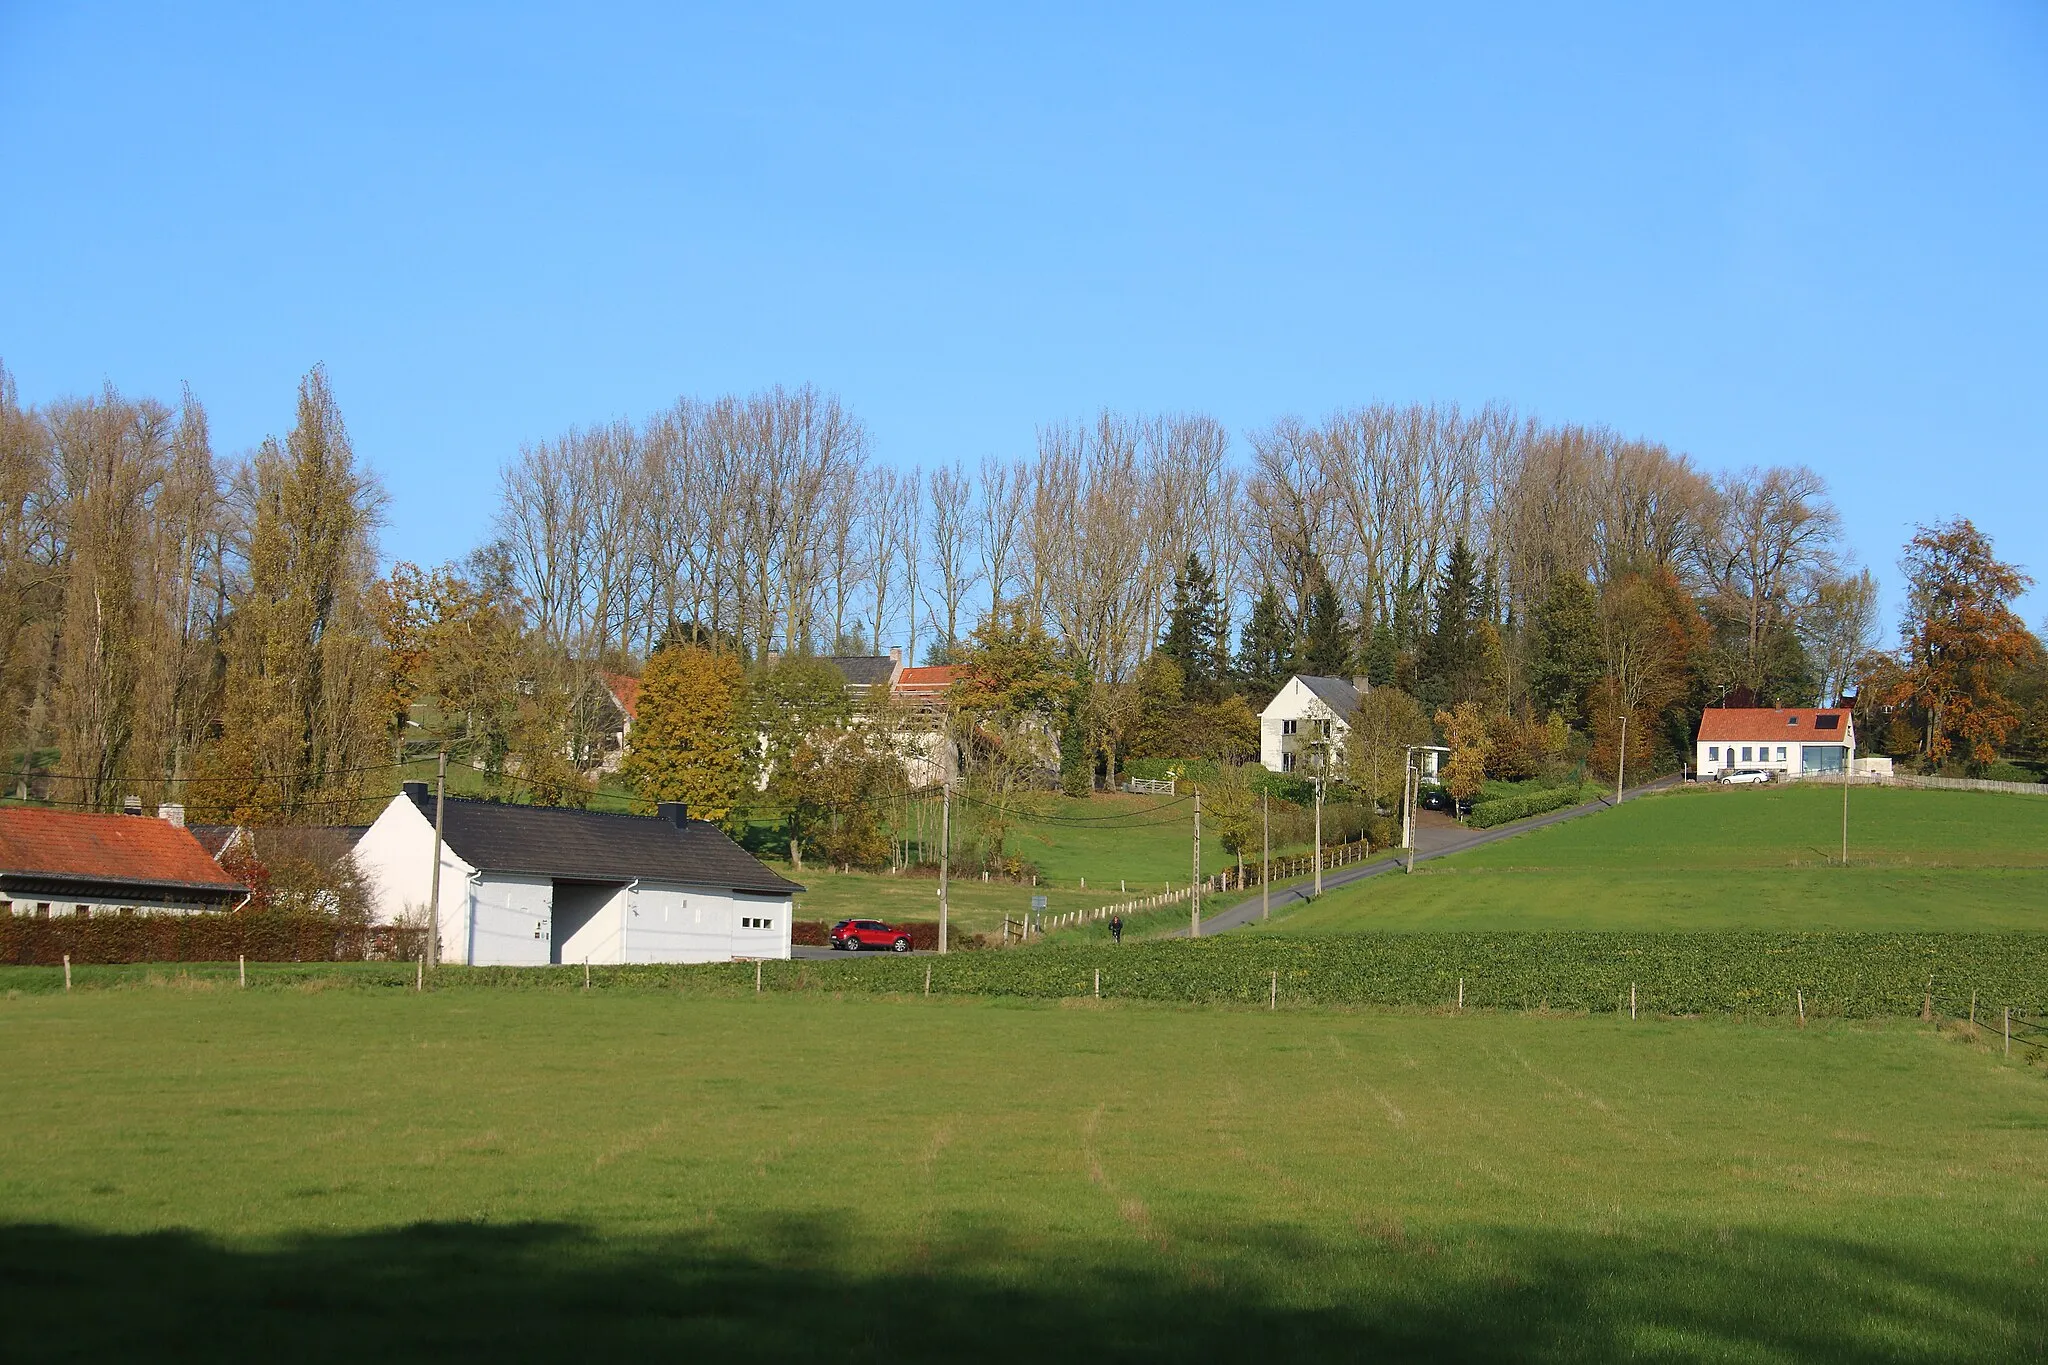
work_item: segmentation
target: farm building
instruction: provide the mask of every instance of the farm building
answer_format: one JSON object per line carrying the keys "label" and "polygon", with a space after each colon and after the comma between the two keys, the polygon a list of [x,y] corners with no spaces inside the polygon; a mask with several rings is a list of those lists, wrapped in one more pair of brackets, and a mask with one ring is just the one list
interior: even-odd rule
{"label": "farm building", "polygon": [[[441,960],[472,965],[691,962],[790,957],[793,895],[804,888],[777,875],[708,822],[687,819],[683,806],[664,803],[655,816],[518,806],[450,797],[444,803],[440,886]],[[355,846],[357,864],[374,885],[373,900],[380,922],[423,921],[431,903],[435,800],[426,783],[407,783]]]}
{"label": "farm building", "polygon": [[1783,777],[1844,772],[1854,750],[1853,715],[1849,708],[1727,708],[1705,709],[1697,732],[1695,770],[1705,778],[1730,769],[1761,770]]}
{"label": "farm building", "polygon": [[67,812],[21,807],[0,809],[0,900],[9,903],[13,914],[42,916],[150,911],[183,913],[232,909],[246,898],[248,888],[228,875],[183,824],[182,808],[167,805],[161,818],[144,817],[138,807],[123,815]]}

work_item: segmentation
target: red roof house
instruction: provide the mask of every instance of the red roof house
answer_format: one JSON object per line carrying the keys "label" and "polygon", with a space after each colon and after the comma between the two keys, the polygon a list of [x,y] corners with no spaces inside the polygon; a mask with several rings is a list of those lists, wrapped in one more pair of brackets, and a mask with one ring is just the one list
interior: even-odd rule
{"label": "red roof house", "polygon": [[110,910],[214,910],[231,908],[245,897],[248,889],[223,870],[188,829],[161,819],[132,815],[89,814],[24,807],[0,808],[0,904],[9,903],[16,914],[64,914]]}
{"label": "red roof house", "polygon": [[914,703],[939,703],[945,700],[954,684],[964,675],[964,669],[956,665],[904,667],[897,676],[892,690],[895,697]]}
{"label": "red roof house", "polygon": [[1707,708],[1703,713],[1696,741],[1696,767],[1704,775],[1728,769],[1760,769],[1786,776],[1817,772],[1841,773],[1854,749],[1853,715],[1849,708],[1725,708]]}

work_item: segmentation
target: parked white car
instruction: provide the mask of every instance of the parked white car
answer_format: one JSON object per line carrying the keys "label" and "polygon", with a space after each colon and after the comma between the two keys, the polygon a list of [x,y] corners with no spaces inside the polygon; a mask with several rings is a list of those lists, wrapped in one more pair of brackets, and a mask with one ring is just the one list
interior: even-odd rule
{"label": "parked white car", "polygon": [[1733,769],[1721,771],[1716,780],[1725,785],[1758,785],[1767,784],[1772,781],[1772,775],[1768,770],[1748,769]]}

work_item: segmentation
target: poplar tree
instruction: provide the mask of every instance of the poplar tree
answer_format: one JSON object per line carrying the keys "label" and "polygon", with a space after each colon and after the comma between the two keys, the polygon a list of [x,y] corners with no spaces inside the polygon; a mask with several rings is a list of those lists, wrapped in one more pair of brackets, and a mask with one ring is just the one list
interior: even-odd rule
{"label": "poplar tree", "polygon": [[323,369],[316,368],[301,381],[296,422],[284,444],[268,438],[240,475],[238,491],[247,508],[246,585],[225,625],[224,690],[219,737],[203,758],[194,804],[204,813],[254,824],[299,819],[340,821],[366,785],[364,770],[381,758],[380,665],[366,596],[375,564],[373,539],[380,495],[372,479],[360,469]]}

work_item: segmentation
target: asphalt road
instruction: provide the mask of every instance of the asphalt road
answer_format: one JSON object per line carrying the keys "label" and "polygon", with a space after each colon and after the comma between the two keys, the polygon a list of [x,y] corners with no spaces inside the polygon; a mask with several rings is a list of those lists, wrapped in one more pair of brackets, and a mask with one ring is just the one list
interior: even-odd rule
{"label": "asphalt road", "polygon": [[[1612,807],[1614,802],[1605,798],[1491,829],[1476,831],[1453,825],[1418,833],[1415,863],[1426,862]],[[1261,901],[1256,896],[1202,920],[1202,935],[1208,936],[1261,921]],[[1384,861],[1325,871],[1321,880],[1325,891],[1398,870],[1406,864],[1401,861]],[[1275,909],[1309,900],[1308,883],[1271,893],[1271,904]],[[1639,795],[1677,783],[1678,777],[1666,777],[1627,791],[1626,796]]]}

